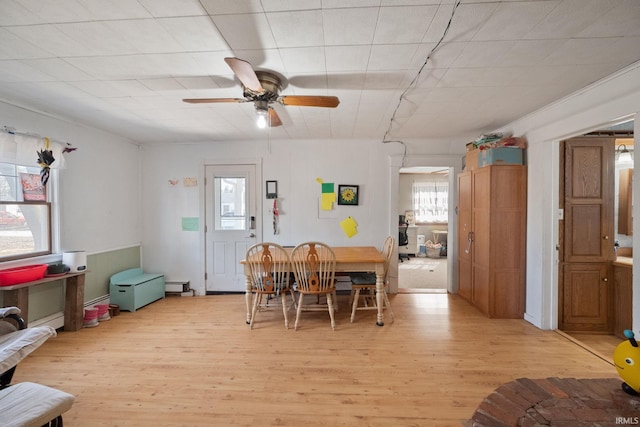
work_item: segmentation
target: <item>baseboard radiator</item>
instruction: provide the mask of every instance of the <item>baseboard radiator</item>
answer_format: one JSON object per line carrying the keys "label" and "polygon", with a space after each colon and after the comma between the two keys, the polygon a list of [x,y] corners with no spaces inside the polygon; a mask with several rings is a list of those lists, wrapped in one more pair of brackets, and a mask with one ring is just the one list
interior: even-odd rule
{"label": "baseboard radiator", "polygon": [[[48,325],[56,329],[56,330],[62,328],[64,325],[64,313],[61,311],[29,323],[29,327],[44,325]],[[85,308],[94,307],[97,304],[108,304],[110,299],[110,295],[105,295],[83,303]]]}

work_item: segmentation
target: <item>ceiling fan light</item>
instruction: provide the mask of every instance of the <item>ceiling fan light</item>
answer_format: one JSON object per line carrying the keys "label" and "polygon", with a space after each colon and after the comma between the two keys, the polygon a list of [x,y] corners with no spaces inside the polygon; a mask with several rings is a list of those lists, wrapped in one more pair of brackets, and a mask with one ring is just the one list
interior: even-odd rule
{"label": "ceiling fan light", "polygon": [[257,117],[257,121],[256,123],[258,128],[263,129],[267,126],[268,122],[268,111],[269,107],[267,102],[263,100],[257,100],[254,105],[255,105],[255,109]]}
{"label": "ceiling fan light", "polygon": [[266,128],[267,124],[267,116],[266,114],[262,114],[261,111],[257,111],[257,119],[256,124],[258,128],[262,129]]}

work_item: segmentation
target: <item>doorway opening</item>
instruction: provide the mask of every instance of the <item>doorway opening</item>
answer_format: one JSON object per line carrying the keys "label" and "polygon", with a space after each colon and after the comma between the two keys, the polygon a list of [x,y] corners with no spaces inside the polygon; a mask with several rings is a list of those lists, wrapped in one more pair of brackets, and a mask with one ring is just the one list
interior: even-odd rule
{"label": "doorway opening", "polygon": [[559,206],[564,215],[559,222],[558,271],[558,328],[561,333],[611,360],[614,349],[624,338],[622,334],[623,330],[632,328],[632,288],[633,238],[631,190],[633,171],[634,121],[629,120],[604,129],[591,132],[560,142]]}
{"label": "doorway opening", "polygon": [[449,184],[451,171],[449,167],[412,167],[400,169],[398,200],[398,291],[404,293],[446,293],[448,288],[448,238],[449,230],[448,217],[449,197],[450,191]]}

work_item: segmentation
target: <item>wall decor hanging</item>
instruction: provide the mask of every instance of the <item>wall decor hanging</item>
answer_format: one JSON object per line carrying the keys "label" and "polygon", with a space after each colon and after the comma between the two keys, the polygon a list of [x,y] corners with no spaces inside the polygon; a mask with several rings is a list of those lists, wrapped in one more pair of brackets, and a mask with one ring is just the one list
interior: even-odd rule
{"label": "wall decor hanging", "polygon": [[338,185],[338,205],[358,205],[359,197],[359,185]]}
{"label": "wall decor hanging", "polygon": [[52,150],[50,150],[50,139],[46,137],[44,138],[45,144],[45,148],[37,151],[38,157],[37,162],[41,168],[40,174],[42,185],[46,187],[50,174],[50,168],[55,160]]}
{"label": "wall decor hanging", "polygon": [[336,196],[334,190],[334,183],[326,183],[320,178],[316,178],[316,181],[321,184],[321,190],[320,209],[324,211],[331,211],[333,208],[333,203],[335,202]]}
{"label": "wall decor hanging", "polygon": [[271,181],[266,181],[266,198],[269,199],[276,199],[277,197],[277,181],[273,180]]}

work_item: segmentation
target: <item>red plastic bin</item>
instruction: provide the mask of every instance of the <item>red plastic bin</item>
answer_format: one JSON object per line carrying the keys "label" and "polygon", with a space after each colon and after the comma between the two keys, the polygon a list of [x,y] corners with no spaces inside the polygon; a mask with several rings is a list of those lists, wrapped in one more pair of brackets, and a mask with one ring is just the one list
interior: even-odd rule
{"label": "red plastic bin", "polygon": [[44,278],[48,265],[46,264],[38,264],[0,270],[0,286],[8,286],[39,280]]}

